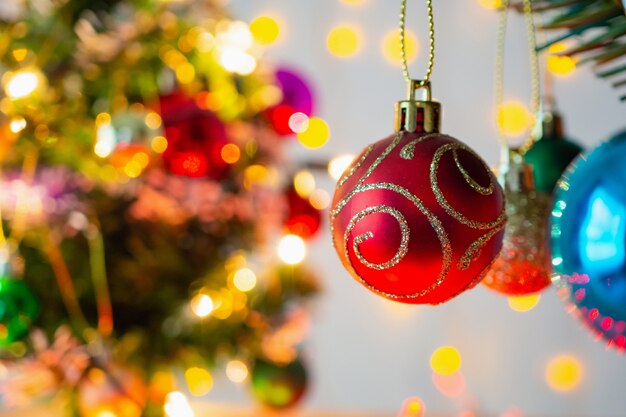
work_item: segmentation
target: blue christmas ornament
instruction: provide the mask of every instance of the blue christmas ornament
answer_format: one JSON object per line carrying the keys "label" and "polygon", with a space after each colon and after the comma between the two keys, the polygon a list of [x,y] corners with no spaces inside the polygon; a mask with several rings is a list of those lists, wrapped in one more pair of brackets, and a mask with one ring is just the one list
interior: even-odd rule
{"label": "blue christmas ornament", "polygon": [[552,263],[556,272],[561,275],[562,294],[576,316],[599,338],[606,340],[609,346],[622,350],[626,348],[626,130],[584,156],[579,156],[564,174],[557,187],[552,216]]}

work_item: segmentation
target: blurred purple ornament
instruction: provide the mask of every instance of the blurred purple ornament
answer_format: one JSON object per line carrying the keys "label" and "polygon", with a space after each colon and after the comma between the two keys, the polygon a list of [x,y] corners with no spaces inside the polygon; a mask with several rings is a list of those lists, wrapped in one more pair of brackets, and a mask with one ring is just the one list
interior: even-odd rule
{"label": "blurred purple ornament", "polygon": [[281,104],[289,106],[296,112],[301,112],[309,116],[313,115],[314,107],[314,95],[309,83],[302,75],[291,69],[281,68],[276,71],[275,76],[279,86],[282,89],[283,97]]}

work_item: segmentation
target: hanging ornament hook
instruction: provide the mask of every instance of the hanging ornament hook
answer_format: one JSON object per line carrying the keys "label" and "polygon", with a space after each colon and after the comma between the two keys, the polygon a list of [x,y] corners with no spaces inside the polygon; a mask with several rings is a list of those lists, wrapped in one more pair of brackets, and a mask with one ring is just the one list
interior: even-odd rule
{"label": "hanging ornament hook", "polygon": [[[399,33],[402,67],[404,77],[407,83],[407,99],[396,103],[396,114],[395,131],[402,131],[424,133],[432,133],[439,132],[441,119],[441,104],[432,101],[432,96],[430,78],[434,67],[435,49],[435,33],[432,0],[427,0],[427,4],[429,27],[429,54],[427,72],[422,80],[412,79],[409,72],[406,51],[406,6],[407,0],[401,0]],[[415,100],[416,92],[422,88],[426,94],[423,100]]]}

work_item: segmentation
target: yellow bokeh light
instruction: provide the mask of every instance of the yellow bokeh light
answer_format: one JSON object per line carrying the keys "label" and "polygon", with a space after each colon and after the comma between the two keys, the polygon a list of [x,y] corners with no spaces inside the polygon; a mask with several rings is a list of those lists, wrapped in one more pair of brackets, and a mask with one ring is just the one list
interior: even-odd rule
{"label": "yellow bokeh light", "polygon": [[420,417],[424,416],[425,412],[425,408],[423,400],[417,397],[410,397],[403,402],[402,408],[400,413],[398,417]]}
{"label": "yellow bokeh light", "polygon": [[340,0],[344,3],[352,5],[361,5],[365,3],[367,1],[365,0]]}
{"label": "yellow bokeh light", "polygon": [[453,346],[444,346],[435,350],[431,356],[430,360],[430,364],[433,371],[441,375],[452,375],[460,369],[461,363],[461,357],[458,351]]}
{"label": "yellow bokeh light", "polygon": [[235,383],[243,383],[247,379],[249,372],[248,368],[244,362],[237,360],[232,360],[227,364],[226,369],[226,374],[229,380]]}
{"label": "yellow bokeh light", "polygon": [[18,72],[5,74],[4,80],[4,86],[7,96],[13,99],[17,99],[24,98],[32,94],[39,86],[41,81],[40,76],[37,72],[28,70]]}
{"label": "yellow bokeh light", "polygon": [[344,172],[350,165],[354,159],[354,155],[348,154],[342,154],[344,155],[339,155],[331,159],[328,166],[328,171],[332,178],[337,181],[341,177]]}
{"label": "yellow bokeh light", "polygon": [[256,286],[257,280],[256,274],[251,269],[247,268],[241,268],[234,273],[233,280],[233,284],[238,291],[247,292],[251,290]]}
{"label": "yellow bokeh light", "polygon": [[151,129],[156,129],[160,128],[162,124],[162,119],[161,117],[158,113],[154,112],[150,112],[146,115],[145,120],[145,122],[147,126]]}
{"label": "yellow bokeh light", "polygon": [[562,43],[557,43],[551,46],[550,46],[548,51],[549,53],[547,60],[547,67],[550,73],[557,76],[564,76],[569,74],[576,69],[576,62],[574,58],[567,56],[562,56],[558,54],[568,50],[567,46]]}
{"label": "yellow bokeh light", "polygon": [[194,413],[191,407],[187,398],[183,393],[175,391],[170,393],[165,397],[164,410],[167,417],[194,417]]}
{"label": "yellow bokeh light", "polygon": [[177,80],[182,84],[189,84],[194,80],[196,75],[194,66],[188,62],[184,62],[176,67],[175,71]]}
{"label": "yellow bokeh light", "polygon": [[505,135],[510,136],[517,136],[522,134],[530,128],[533,122],[534,118],[525,105],[516,101],[509,101],[500,105],[497,110],[497,122],[499,130]]}
{"label": "yellow bokeh light", "polygon": [[111,121],[111,115],[108,113],[99,113],[96,118],[96,119],[95,123],[97,127],[106,126],[110,125]]}
{"label": "yellow bokeh light", "polygon": [[135,178],[139,176],[143,170],[143,168],[140,163],[132,159],[125,165],[124,169],[124,173],[130,178]]}
{"label": "yellow bokeh light", "polygon": [[352,56],[357,53],[361,45],[361,37],[359,32],[356,28],[349,26],[337,26],[330,31],[327,37],[327,49],[332,55],[343,58]]}
{"label": "yellow bokeh light", "polygon": [[278,254],[280,259],[285,263],[291,265],[296,265],[303,261],[306,255],[306,247],[304,241],[297,235],[290,234],[283,237],[280,241],[278,247]]}
{"label": "yellow bokeh light", "polygon": [[12,54],[14,58],[17,62],[20,62],[24,60],[27,56],[29,51],[25,48],[19,48],[12,51]]}
{"label": "yellow bokeh light", "polygon": [[20,116],[15,116],[10,120],[9,127],[10,131],[14,133],[18,133],[25,129],[27,125],[27,123],[26,119]]}
{"label": "yellow bokeh light", "polygon": [[560,355],[551,359],[546,367],[545,376],[547,384],[555,391],[564,392],[568,392],[577,388],[581,383],[583,376],[583,369],[579,360],[571,355]]}
{"label": "yellow bokeh light", "polygon": [[212,298],[205,294],[198,294],[192,298],[190,302],[190,307],[193,313],[197,316],[203,318],[209,316],[213,312],[214,308],[214,304]]}
{"label": "yellow bokeh light", "polygon": [[330,136],[330,130],[327,124],[323,119],[316,117],[311,117],[309,120],[309,126],[305,131],[297,135],[298,139],[302,145],[308,148],[313,149],[319,148],[326,144]]}
{"label": "yellow bokeh light", "polygon": [[163,136],[156,136],[152,139],[151,143],[151,147],[153,151],[159,154],[160,154],[164,153],[168,146],[168,142],[166,138]]}
{"label": "yellow bokeh light", "polygon": [[489,9],[500,9],[502,6],[502,0],[478,0],[479,4],[483,7]]}
{"label": "yellow bokeh light", "polygon": [[308,198],[315,189],[317,184],[313,175],[310,171],[306,170],[301,170],[295,175],[293,180],[294,188],[298,195],[303,198]]}
{"label": "yellow bokeh light", "polygon": [[275,42],[278,38],[280,34],[280,26],[274,18],[267,16],[259,16],[251,21],[249,28],[256,42],[262,45],[269,45]]}
{"label": "yellow bokeh light", "polygon": [[[383,39],[382,50],[384,58],[390,63],[396,65],[401,65],[401,48],[398,30],[393,30],[388,32]],[[405,34],[405,47],[407,62],[410,63],[414,61],[418,52],[418,42],[417,38],[413,32],[407,30]]]}
{"label": "yellow bokeh light", "polygon": [[236,145],[231,143],[232,144],[227,144],[222,147],[221,154],[222,159],[228,164],[234,164],[239,161],[241,154],[240,148]]}
{"label": "yellow bokeh light", "polygon": [[310,204],[317,210],[322,210],[326,209],[330,205],[331,199],[330,194],[326,190],[322,189],[317,189],[310,195],[309,200]]}
{"label": "yellow bokeh light", "polygon": [[190,393],[194,396],[200,397],[205,395],[209,393],[213,387],[213,379],[210,373],[205,369],[197,367],[193,367],[186,370],[185,375],[185,379],[187,383]]}
{"label": "yellow bokeh light", "polygon": [[535,294],[531,295],[514,297],[508,297],[508,304],[511,309],[517,312],[527,312],[533,309],[539,302],[541,298],[541,294]]}

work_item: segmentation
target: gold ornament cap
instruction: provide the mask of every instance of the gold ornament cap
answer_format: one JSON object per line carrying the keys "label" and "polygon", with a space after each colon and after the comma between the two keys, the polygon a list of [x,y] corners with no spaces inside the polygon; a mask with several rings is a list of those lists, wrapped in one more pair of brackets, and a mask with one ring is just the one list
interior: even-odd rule
{"label": "gold ornament cap", "polygon": [[[407,100],[397,102],[395,108],[395,132],[404,131],[411,133],[415,132],[422,133],[437,133],[440,131],[441,117],[441,104],[432,100],[430,81],[424,82],[417,80],[411,80],[408,86]],[[415,100],[415,94],[418,89],[425,89],[425,100]]]}

